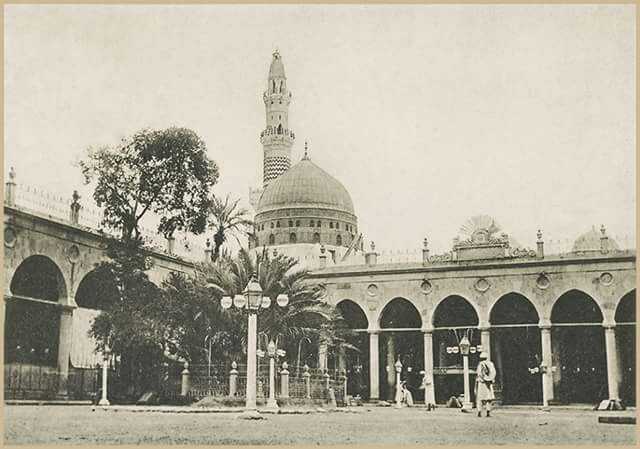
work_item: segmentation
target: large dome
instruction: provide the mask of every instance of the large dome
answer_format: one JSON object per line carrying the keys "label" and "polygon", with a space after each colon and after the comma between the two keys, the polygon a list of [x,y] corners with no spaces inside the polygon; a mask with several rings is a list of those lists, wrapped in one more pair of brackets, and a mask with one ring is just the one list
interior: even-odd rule
{"label": "large dome", "polygon": [[283,208],[321,208],[337,210],[355,215],[352,200],[348,192],[341,183],[308,159],[304,158],[268,185],[263,192],[258,205],[257,212],[262,213]]}

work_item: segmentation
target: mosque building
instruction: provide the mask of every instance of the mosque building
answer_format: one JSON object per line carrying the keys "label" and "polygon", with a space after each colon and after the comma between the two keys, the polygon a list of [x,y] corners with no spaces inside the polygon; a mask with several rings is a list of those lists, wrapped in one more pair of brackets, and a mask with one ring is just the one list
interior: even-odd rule
{"label": "mosque building", "polygon": [[[352,333],[347,346],[321,341],[310,353],[320,369],[347,372],[347,394],[374,401],[393,400],[398,374],[421,402],[428,391],[440,405],[464,391],[462,344],[465,340],[472,386],[480,352],[486,352],[497,368],[495,388],[498,401],[511,404],[600,403],[614,408],[635,404],[636,333],[636,252],[626,243],[609,237],[605,227],[593,228],[586,224],[570,249],[554,252],[544,240],[543,229],[532,229],[532,250],[516,242],[491,216],[473,216],[458,229],[451,229],[452,243],[449,252],[432,255],[427,238],[416,243],[417,261],[387,261],[370,242],[365,248],[353,201],[344,185],[312,161],[306,143],[302,159],[292,164],[292,150],[296,137],[289,122],[289,107],[292,100],[281,55],[276,50],[272,58],[264,96],[266,126],[260,135],[264,155],[262,189],[250,191],[255,212],[254,231],[249,243],[252,251],[269,250],[292,256],[311,271],[309,279],[319,287],[322,300],[340,310]],[[51,203],[50,196],[30,203],[30,191],[17,184],[13,170],[5,184],[4,220],[5,398],[86,397],[98,380],[95,365],[102,360],[87,332],[109,283],[96,268],[106,257],[103,233],[82,223],[78,197],[61,209],[46,208],[46,213],[34,207]],[[210,260],[210,248],[191,258],[178,257],[169,244],[166,251],[152,250],[149,277],[159,284],[172,272],[192,273],[197,261]],[[26,369],[41,376],[58,376],[61,380],[42,389],[22,373]],[[424,380],[426,389],[417,389]]]}
{"label": "mosque building", "polygon": [[276,50],[270,65],[266,90],[263,95],[266,118],[266,126],[259,136],[263,147],[263,189],[251,191],[253,204],[255,208],[254,234],[249,247],[257,250],[268,247],[299,260],[300,264],[310,268],[318,267],[322,258],[329,265],[334,265],[359,251],[362,245],[362,237],[359,233],[357,218],[351,197],[344,185],[312,161],[309,155],[307,142],[305,142],[304,155],[300,161],[292,165],[291,152],[295,139],[295,134],[289,124],[289,106],[292,100],[292,95],[288,88],[282,56]]}
{"label": "mosque building", "polygon": [[[397,369],[413,388],[420,384],[420,372],[425,371],[438,403],[462,392],[462,368],[458,350],[462,336],[467,336],[473,347],[469,363],[476,365],[480,351],[486,351],[498,367],[497,391],[500,400],[509,403],[596,402],[605,400],[614,407],[635,402],[635,251],[623,249],[601,229],[594,228],[578,237],[570,250],[557,254],[546,254],[542,230],[536,232],[535,250],[521,246],[487,214],[469,218],[453,239],[450,252],[431,255],[425,238],[421,260],[395,264],[380,258],[373,243],[365,250],[352,199],[344,186],[310,159],[306,142],[302,159],[293,165],[290,153],[296,137],[289,123],[289,107],[292,101],[281,55],[276,51],[271,62],[264,100],[267,126],[260,136],[264,158],[262,191],[252,191],[256,225],[250,246],[255,250],[267,248],[294,257],[311,270],[311,279],[325,289],[323,299],[339,309],[356,335],[350,342],[353,351],[319,345],[318,368],[347,371],[350,392],[373,400],[394,398]],[[425,393],[415,389],[418,399]]]}

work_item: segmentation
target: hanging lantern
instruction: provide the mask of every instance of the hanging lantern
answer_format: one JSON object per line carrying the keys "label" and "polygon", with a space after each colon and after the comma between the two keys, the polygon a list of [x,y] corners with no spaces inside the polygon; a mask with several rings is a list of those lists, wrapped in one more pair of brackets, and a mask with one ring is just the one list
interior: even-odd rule
{"label": "hanging lantern", "polygon": [[236,308],[243,309],[247,304],[247,299],[244,295],[238,294],[233,298],[233,303]]}
{"label": "hanging lantern", "polygon": [[278,306],[283,307],[287,306],[289,302],[289,296],[283,293],[278,295],[276,300],[278,305]]}
{"label": "hanging lantern", "polygon": [[229,296],[223,296],[220,302],[220,303],[224,310],[225,309],[229,309],[232,305],[233,301],[231,297]]}

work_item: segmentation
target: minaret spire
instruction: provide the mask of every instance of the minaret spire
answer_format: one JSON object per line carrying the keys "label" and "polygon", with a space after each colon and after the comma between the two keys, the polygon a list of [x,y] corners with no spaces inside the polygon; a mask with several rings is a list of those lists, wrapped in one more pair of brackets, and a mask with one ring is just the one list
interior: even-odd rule
{"label": "minaret spire", "polygon": [[263,187],[265,187],[284,172],[291,166],[291,149],[295,135],[288,125],[288,111],[292,96],[287,87],[285,72],[281,56],[277,48],[273,53],[268,75],[267,88],[263,95],[266,115],[266,127],[260,135],[260,140],[263,145],[264,162],[263,169]]}

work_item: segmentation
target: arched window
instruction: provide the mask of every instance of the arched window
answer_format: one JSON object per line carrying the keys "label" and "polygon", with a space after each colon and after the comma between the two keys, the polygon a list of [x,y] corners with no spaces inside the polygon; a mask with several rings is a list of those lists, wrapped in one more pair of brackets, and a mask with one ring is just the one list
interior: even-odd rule
{"label": "arched window", "polygon": [[280,221],[277,221],[276,224],[276,228],[280,228]]}
{"label": "arched window", "polygon": [[342,239],[341,235],[337,235],[336,240],[336,244],[339,246],[343,245],[342,244]]}
{"label": "arched window", "polygon": [[329,225],[330,229],[333,229],[334,227],[334,226],[333,222],[330,222]]}
{"label": "arched window", "polygon": [[321,221],[317,221],[317,227],[321,227]]}
{"label": "arched window", "polygon": [[275,236],[272,234],[270,234],[269,237],[269,244],[271,245],[275,244]]}
{"label": "arched window", "polygon": [[313,235],[313,239],[314,243],[320,243],[320,234],[318,233],[314,233]]}
{"label": "arched window", "polygon": [[272,80],[272,92],[275,93],[276,91],[276,85],[275,80]]}
{"label": "arched window", "polygon": [[280,93],[284,92],[283,91],[284,86],[284,82],[282,80],[280,83]]}
{"label": "arched window", "polygon": [[339,222],[336,222],[336,229],[340,229]]}
{"label": "arched window", "polygon": [[274,223],[272,221],[270,224],[271,229],[275,228],[274,227]]}
{"label": "arched window", "polygon": [[259,243],[259,239],[256,235],[255,240],[255,245],[256,247],[260,246]]}
{"label": "arched window", "polygon": [[288,221],[288,226],[291,227],[293,227],[293,221],[291,220]]}
{"label": "arched window", "polygon": [[310,222],[310,227],[314,227],[315,225],[315,223],[312,219]]}
{"label": "arched window", "polygon": [[300,220],[296,220],[295,226],[298,227],[300,226]]}
{"label": "arched window", "polygon": [[289,237],[289,243],[297,243],[297,237],[295,233],[291,233]]}
{"label": "arched window", "polygon": [[277,129],[277,133],[280,134],[282,134],[283,129],[281,124],[279,124]]}

